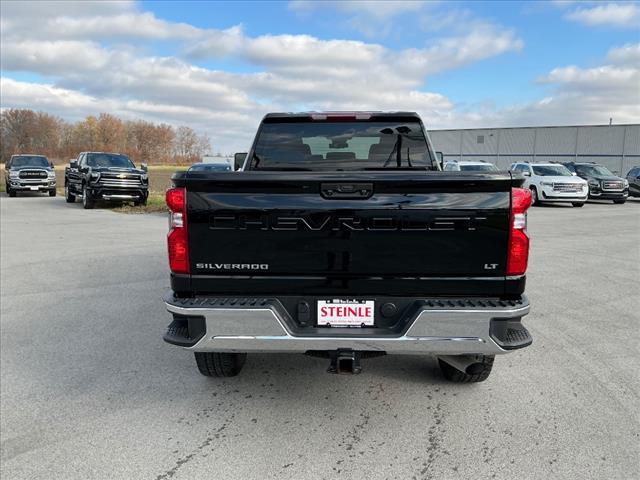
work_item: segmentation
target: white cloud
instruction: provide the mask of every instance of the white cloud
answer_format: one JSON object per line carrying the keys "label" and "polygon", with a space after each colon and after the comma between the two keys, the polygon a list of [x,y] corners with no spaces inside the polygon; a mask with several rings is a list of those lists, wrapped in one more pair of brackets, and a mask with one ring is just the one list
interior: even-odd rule
{"label": "white cloud", "polygon": [[45,75],[58,75],[62,76],[73,75],[79,70],[86,70],[95,71],[105,67],[111,54],[94,42],[78,41],[39,41],[10,39],[3,42],[1,51],[0,64],[3,71],[27,71],[39,73]]}
{"label": "white cloud", "polygon": [[640,89],[640,70],[631,66],[627,67],[620,67],[606,65],[597,67],[585,69],[575,66],[571,66],[553,69],[549,74],[541,79],[541,82],[548,83],[560,84],[575,91],[587,89],[592,93],[606,91],[610,91],[620,95],[637,94]]}
{"label": "white cloud", "polygon": [[304,18],[310,17],[318,11],[333,11],[335,20],[371,38],[381,38],[390,34],[394,26],[393,21],[396,17],[407,14],[415,15],[435,4],[437,2],[432,2],[413,0],[354,0],[340,1],[326,0],[322,1],[302,0],[294,0],[289,3],[289,9],[297,13]]}
{"label": "white cloud", "polygon": [[62,37],[85,38],[115,38],[119,37],[157,39],[182,38],[187,39],[200,37],[203,33],[200,29],[184,23],[172,23],[157,19],[152,13],[140,13],[129,12],[111,16],[97,16],[88,18],[78,17],[55,17],[44,22],[45,32],[59,32],[58,35]]}
{"label": "white cloud", "polygon": [[[135,2],[84,1],[58,2],[53,1],[39,2],[35,8],[31,2],[3,2],[2,36],[9,38],[13,36],[21,36],[28,32],[30,39],[70,39],[99,40],[130,39],[159,40],[176,39],[194,41],[206,39],[221,39],[225,35],[233,32],[229,30],[203,29],[184,23],[167,21],[157,18],[152,12],[139,12]],[[37,23],[37,28],[32,27]]]}
{"label": "white cloud", "polygon": [[326,1],[320,2],[309,0],[294,0],[288,3],[290,9],[297,12],[306,13],[319,9],[332,8],[340,12],[346,13],[361,14],[371,18],[382,19],[388,20],[393,17],[409,12],[415,12],[421,10],[428,2],[417,0],[361,0],[339,1]]}
{"label": "white cloud", "polygon": [[628,44],[618,47],[610,49],[607,55],[607,60],[613,64],[640,65],[640,42],[635,44]]}
{"label": "white cloud", "polygon": [[57,114],[62,114],[66,116],[84,116],[86,112],[95,112],[97,108],[101,111],[107,106],[97,99],[79,92],[56,87],[52,85],[23,82],[0,76],[0,88],[2,95],[3,108],[6,105],[16,108],[34,108],[33,105],[37,105],[39,109],[47,110]]}
{"label": "white cloud", "polygon": [[49,0],[45,2],[38,2],[34,3],[25,1],[13,1],[3,2],[2,11],[4,16],[16,19],[46,19],[58,16],[71,15],[75,17],[87,17],[105,15],[116,15],[125,12],[135,11],[137,9],[135,0],[108,1],[100,0],[88,0],[80,2],[76,0]]}
{"label": "white cloud", "polygon": [[636,2],[626,2],[624,3],[610,3],[587,7],[580,7],[572,10],[566,13],[565,18],[590,26],[603,26],[627,28],[633,28],[637,29],[640,24],[640,8]]}
{"label": "white cloud", "polygon": [[[423,90],[431,75],[523,49],[522,40],[511,30],[478,19],[466,11],[454,12],[448,37],[436,39],[418,48],[395,50],[378,43],[339,39],[324,40],[310,35],[247,35],[239,25],[228,29],[202,29],[190,25],[162,20],[130,3],[42,3],[43,19],[37,29],[29,28],[35,20],[34,9],[12,4],[7,11],[3,3],[1,58],[2,73],[2,106],[41,109],[70,119],[106,111],[125,117],[188,125],[210,134],[214,148],[229,152],[247,147],[261,116],[270,111],[319,110],[417,110],[431,128],[474,126],[603,121],[600,117],[614,113],[615,120],[638,118],[638,91],[638,43],[611,49],[603,65],[595,67],[564,66],[554,69],[538,80],[552,91],[541,101],[499,109],[483,104],[464,109],[442,94]],[[223,57],[254,66],[251,73],[240,73],[197,66],[191,60]],[[335,6],[347,12],[381,16],[389,6],[370,2]],[[170,38],[180,56],[150,54],[143,46]],[[17,81],[7,77],[15,71],[35,73],[47,79],[37,82]],[[396,7],[406,12],[419,7],[410,2]],[[384,15],[398,14],[390,9]],[[453,22],[454,17],[465,22]]]}
{"label": "white cloud", "polygon": [[182,53],[185,57],[193,59],[218,58],[236,53],[242,46],[245,39],[241,24],[224,30],[215,30],[211,29],[202,34],[198,40],[194,42],[190,42],[182,49]]}
{"label": "white cloud", "polygon": [[252,133],[256,128],[260,117],[269,111],[264,109],[248,112],[236,111],[232,109],[216,110],[205,104],[198,106],[187,106],[174,103],[164,103],[116,97],[86,95],[76,90],[62,88],[49,84],[23,82],[0,76],[0,88],[2,92],[2,108],[27,108],[40,110],[72,120],[78,120],[90,115],[95,115],[99,112],[108,112],[126,119],[144,119],[157,122],[167,122],[175,125],[186,124],[196,129],[210,134],[215,148],[230,152],[241,149],[246,149]]}
{"label": "white cloud", "polygon": [[510,30],[498,31],[488,26],[483,26],[462,36],[446,38],[438,41],[435,45],[426,49],[411,49],[400,53],[399,67],[407,70],[418,69],[425,75],[437,73],[456,68],[508,52],[522,50],[523,42]]}
{"label": "white cloud", "polygon": [[522,118],[536,118],[545,115],[565,123],[606,123],[609,117],[614,117],[618,123],[636,123],[640,121],[640,64],[637,60],[638,54],[638,45],[626,45],[609,50],[606,60],[609,63],[589,68],[582,68],[574,65],[556,68],[537,80],[542,84],[551,85],[554,89],[553,94],[542,102],[530,105],[526,108],[516,108],[511,113]]}

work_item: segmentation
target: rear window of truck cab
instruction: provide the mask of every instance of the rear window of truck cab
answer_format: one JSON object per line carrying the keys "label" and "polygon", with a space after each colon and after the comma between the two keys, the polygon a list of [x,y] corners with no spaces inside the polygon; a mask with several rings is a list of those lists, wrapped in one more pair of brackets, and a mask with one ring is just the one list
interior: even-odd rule
{"label": "rear window of truck cab", "polygon": [[336,171],[378,169],[420,169],[437,170],[436,162],[430,151],[420,121],[398,121],[391,119],[386,120],[307,122],[286,122],[264,123],[259,131],[250,165],[252,170],[331,170]]}

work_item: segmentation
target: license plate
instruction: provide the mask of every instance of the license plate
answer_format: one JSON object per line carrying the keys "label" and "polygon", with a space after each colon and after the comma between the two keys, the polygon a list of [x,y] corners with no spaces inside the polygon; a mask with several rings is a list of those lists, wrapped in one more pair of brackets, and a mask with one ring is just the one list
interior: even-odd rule
{"label": "license plate", "polygon": [[317,326],[348,327],[353,327],[374,326],[374,320],[375,302],[372,300],[353,300],[334,299],[330,300],[318,300],[317,305]]}
{"label": "license plate", "polygon": [[29,186],[30,190],[35,191],[39,190],[39,187],[35,186],[30,186],[30,188]]}

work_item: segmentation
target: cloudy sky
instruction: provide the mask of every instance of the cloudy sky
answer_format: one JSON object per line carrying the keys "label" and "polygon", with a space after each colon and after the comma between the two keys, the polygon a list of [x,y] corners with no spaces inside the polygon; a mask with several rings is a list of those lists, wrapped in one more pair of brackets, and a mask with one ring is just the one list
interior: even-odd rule
{"label": "cloudy sky", "polygon": [[418,110],[429,128],[479,127],[578,124],[625,123],[640,123],[640,3],[576,2],[445,2],[393,1],[314,2],[308,1],[235,3],[177,2],[15,2],[1,1],[1,107],[43,110],[71,120],[106,111],[125,117],[187,125],[210,135],[215,150],[227,153],[246,148],[262,115],[270,111],[330,110]]}

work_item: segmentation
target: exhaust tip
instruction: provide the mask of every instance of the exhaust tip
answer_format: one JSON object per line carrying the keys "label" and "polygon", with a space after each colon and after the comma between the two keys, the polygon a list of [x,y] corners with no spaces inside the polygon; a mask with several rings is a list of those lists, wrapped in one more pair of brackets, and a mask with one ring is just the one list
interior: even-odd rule
{"label": "exhaust tip", "polygon": [[485,365],[481,363],[473,363],[466,368],[465,373],[471,375],[477,375],[483,372],[485,368]]}

